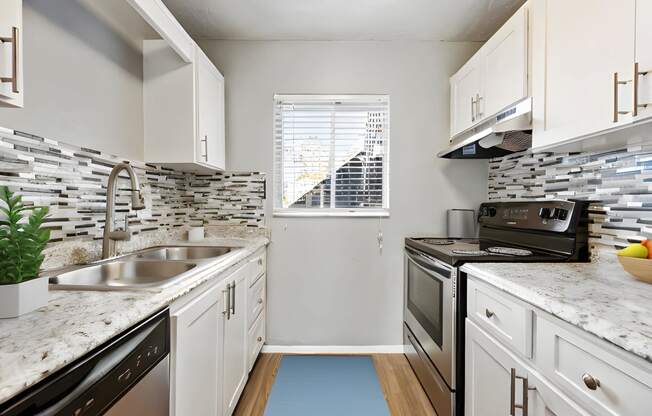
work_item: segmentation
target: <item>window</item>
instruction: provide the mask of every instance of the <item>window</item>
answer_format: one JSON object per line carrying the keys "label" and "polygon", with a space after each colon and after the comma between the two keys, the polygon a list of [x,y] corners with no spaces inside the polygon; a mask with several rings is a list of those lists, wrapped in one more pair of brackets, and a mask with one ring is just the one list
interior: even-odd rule
{"label": "window", "polygon": [[389,159],[389,97],[382,95],[350,95],[344,96],[322,95],[275,95],[274,117],[274,216],[387,216],[389,207],[388,183]]}

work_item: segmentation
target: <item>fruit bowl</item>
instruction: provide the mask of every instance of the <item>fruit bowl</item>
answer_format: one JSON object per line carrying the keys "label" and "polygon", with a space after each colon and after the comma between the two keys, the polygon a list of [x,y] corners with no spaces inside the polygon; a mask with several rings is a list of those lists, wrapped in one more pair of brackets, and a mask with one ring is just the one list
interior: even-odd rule
{"label": "fruit bowl", "polygon": [[637,279],[652,284],[652,259],[621,256],[618,256],[618,259],[624,270],[628,272]]}

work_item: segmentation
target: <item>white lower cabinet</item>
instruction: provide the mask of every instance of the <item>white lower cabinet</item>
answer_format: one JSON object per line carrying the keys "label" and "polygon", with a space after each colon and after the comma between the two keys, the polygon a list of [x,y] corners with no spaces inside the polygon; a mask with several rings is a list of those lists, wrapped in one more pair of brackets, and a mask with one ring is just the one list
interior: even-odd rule
{"label": "white lower cabinet", "polygon": [[652,407],[652,367],[649,363],[551,315],[469,274],[468,279],[468,306],[466,323],[465,408],[466,416],[529,416],[573,416],[580,415],[603,416],[648,416]]}
{"label": "white lower cabinet", "polygon": [[[170,306],[171,322],[171,383],[170,402],[171,416],[230,416],[234,411],[248,378],[249,373],[265,341],[265,304],[248,300],[265,298],[264,287],[265,265],[265,250],[261,249],[225,278],[214,284],[207,283],[179,299]],[[251,325],[249,317],[255,312],[258,316]]]}
{"label": "white lower cabinet", "polygon": [[226,311],[223,315],[224,331],[224,361],[223,384],[223,395],[224,415],[231,415],[246,384],[248,374],[246,337],[247,333],[246,306],[245,300],[247,291],[246,282],[246,273],[236,272],[234,276],[227,279],[227,286],[224,293],[227,304]]}
{"label": "white lower cabinet", "polygon": [[198,416],[213,416],[222,414],[222,402],[221,397],[222,387],[220,375],[222,371],[222,350],[220,346],[223,341],[223,322],[222,317],[223,303],[221,286],[215,286],[178,309],[171,311],[171,414],[179,416],[189,415]]}
{"label": "white lower cabinet", "polygon": [[534,370],[529,367],[506,348],[467,318],[466,325],[466,365],[465,415],[470,416],[501,416],[512,415],[561,416],[590,415],[580,409],[554,387],[536,374]]}

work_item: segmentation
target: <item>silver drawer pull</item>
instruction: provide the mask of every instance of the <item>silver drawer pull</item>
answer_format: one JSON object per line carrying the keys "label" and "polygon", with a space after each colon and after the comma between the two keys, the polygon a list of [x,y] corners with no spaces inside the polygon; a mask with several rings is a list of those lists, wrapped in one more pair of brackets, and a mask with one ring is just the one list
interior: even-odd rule
{"label": "silver drawer pull", "polygon": [[496,315],[495,314],[494,312],[489,310],[490,309],[485,309],[485,313],[486,317],[490,319],[491,318]]}
{"label": "silver drawer pull", "polygon": [[259,303],[257,304],[262,304],[263,303],[263,299],[261,298],[259,298],[257,302]]}
{"label": "silver drawer pull", "polygon": [[19,29],[16,27],[12,27],[12,35],[8,38],[0,37],[0,43],[9,42],[7,43],[12,43],[12,77],[0,77],[0,82],[3,83],[7,82],[12,84],[12,93],[19,93],[18,86],[18,56],[19,46],[18,48]]}
{"label": "silver drawer pull", "polygon": [[258,336],[260,337],[257,337],[257,341],[260,342],[262,341],[262,337]]}
{"label": "silver drawer pull", "polygon": [[599,387],[600,387],[600,380],[587,373],[583,373],[582,379],[587,388],[594,391]]}

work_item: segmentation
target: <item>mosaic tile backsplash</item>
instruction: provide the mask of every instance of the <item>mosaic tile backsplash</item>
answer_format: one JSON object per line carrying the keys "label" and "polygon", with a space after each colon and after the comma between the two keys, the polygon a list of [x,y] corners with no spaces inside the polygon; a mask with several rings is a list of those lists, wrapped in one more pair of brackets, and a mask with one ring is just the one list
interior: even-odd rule
{"label": "mosaic tile backsplash", "polygon": [[590,210],[591,223],[590,228],[591,236],[594,242],[621,247],[630,242],[652,237],[652,143],[633,147],[595,153],[535,153],[523,152],[489,160],[488,195],[490,200],[536,199],[579,199],[600,201],[591,205]]}
{"label": "mosaic tile backsplash", "polygon": [[[105,220],[106,184],[113,165],[127,160],[90,149],[78,147],[21,132],[0,128],[0,185],[6,185],[23,195],[24,203],[50,207],[46,225],[51,229],[51,245],[59,242],[97,240],[101,239]],[[130,210],[130,186],[126,175],[118,180],[115,222],[122,225],[126,214],[129,219],[129,226],[133,235],[178,228],[189,225],[236,225],[260,228],[264,223],[265,175],[257,172],[223,172],[206,175],[180,172],[136,161],[128,161],[135,169],[140,179],[146,208],[139,211]]]}

